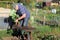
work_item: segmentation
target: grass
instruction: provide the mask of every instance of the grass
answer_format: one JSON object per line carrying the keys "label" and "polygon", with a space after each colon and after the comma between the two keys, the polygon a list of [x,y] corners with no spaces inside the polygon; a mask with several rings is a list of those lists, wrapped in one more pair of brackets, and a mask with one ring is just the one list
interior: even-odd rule
{"label": "grass", "polygon": [[[0,40],[3,40],[3,38],[8,37],[8,38],[11,37],[11,33],[7,34],[7,30],[0,30]],[[11,31],[10,30],[10,32],[11,32]]]}
{"label": "grass", "polygon": [[1,30],[0,33],[0,37],[6,37],[11,36],[11,34],[7,34],[7,30]]}

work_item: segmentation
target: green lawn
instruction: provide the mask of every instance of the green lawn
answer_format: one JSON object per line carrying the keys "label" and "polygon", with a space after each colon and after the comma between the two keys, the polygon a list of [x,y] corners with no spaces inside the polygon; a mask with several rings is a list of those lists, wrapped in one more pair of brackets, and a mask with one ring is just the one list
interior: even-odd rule
{"label": "green lawn", "polygon": [[4,37],[11,36],[11,34],[7,34],[7,30],[1,30],[0,33],[0,37]]}

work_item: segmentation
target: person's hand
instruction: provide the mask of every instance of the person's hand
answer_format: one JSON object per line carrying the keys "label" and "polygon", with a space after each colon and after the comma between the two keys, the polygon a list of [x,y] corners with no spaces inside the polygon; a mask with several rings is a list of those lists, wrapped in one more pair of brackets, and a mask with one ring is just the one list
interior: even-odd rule
{"label": "person's hand", "polygon": [[18,22],[18,18],[15,22],[17,23]]}
{"label": "person's hand", "polygon": [[15,20],[17,26],[18,20],[19,19]]}

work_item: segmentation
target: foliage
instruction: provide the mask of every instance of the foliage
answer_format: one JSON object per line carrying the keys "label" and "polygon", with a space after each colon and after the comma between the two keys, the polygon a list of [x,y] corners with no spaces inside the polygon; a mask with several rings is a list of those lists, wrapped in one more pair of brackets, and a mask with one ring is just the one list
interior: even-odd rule
{"label": "foliage", "polygon": [[[55,36],[57,36],[56,39],[57,40],[57,38],[58,36],[57,35],[59,35],[60,32],[59,29],[60,29],[60,27],[50,27],[50,26],[47,26],[45,25],[45,26],[40,25],[39,23],[36,23],[36,20],[39,20],[39,21],[44,18],[45,15],[46,16],[46,19],[47,21],[50,21],[50,20],[56,20],[56,19],[59,20],[59,14],[54,14],[50,12],[50,13],[47,10],[49,10],[50,11],[51,10],[51,7],[49,8],[46,7],[46,9],[39,9],[36,16],[36,11],[34,12],[34,11],[31,11],[31,16],[33,16],[34,17],[34,23],[30,25],[33,25],[36,28],[36,30],[34,30],[34,32],[32,33],[34,40],[39,40],[39,37],[40,39],[44,38],[44,35],[47,35],[48,38],[50,39],[51,38],[51,36],[49,36],[51,34],[52,35],[55,37]],[[57,10],[59,10],[59,8],[56,8]],[[60,12],[59,13],[60,13]],[[33,20],[33,19],[32,19]],[[48,36],[49,36],[49,37]],[[47,40],[47,39],[46,39]]]}

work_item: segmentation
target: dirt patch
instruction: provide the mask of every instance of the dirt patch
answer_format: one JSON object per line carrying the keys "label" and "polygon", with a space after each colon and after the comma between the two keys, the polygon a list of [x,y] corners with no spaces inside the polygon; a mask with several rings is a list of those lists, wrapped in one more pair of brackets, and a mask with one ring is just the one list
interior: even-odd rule
{"label": "dirt patch", "polygon": [[5,40],[18,40],[18,38],[16,37],[5,37],[1,39]]}
{"label": "dirt patch", "polygon": [[4,37],[1,39],[6,40],[11,40],[12,37]]}

